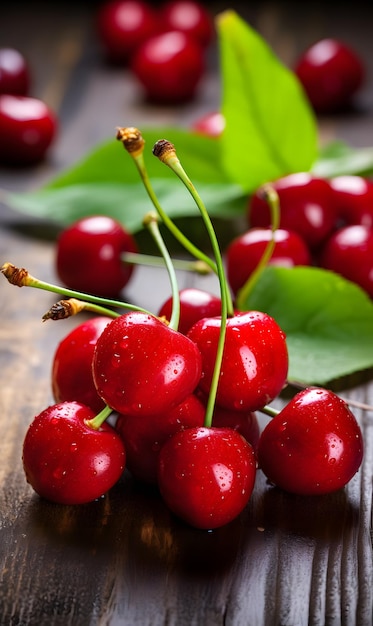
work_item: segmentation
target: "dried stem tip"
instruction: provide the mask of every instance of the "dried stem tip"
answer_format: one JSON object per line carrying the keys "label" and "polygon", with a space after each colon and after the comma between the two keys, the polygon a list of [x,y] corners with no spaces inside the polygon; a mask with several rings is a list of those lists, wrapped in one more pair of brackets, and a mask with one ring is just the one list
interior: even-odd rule
{"label": "dried stem tip", "polygon": [[161,139],[154,144],[153,149],[153,155],[157,157],[161,161],[167,165],[170,159],[174,159],[178,160],[175,148],[173,144],[167,140]]}
{"label": "dried stem tip", "polygon": [[70,298],[69,300],[61,300],[56,303],[43,315],[42,320],[45,321],[50,319],[56,321],[67,318],[71,316],[75,315],[85,309],[86,303],[74,298]]}
{"label": "dried stem tip", "polygon": [[144,149],[145,141],[142,136],[140,132],[137,128],[133,127],[118,127],[117,130],[116,139],[122,142],[124,147],[129,154],[135,157],[141,154]]}
{"label": "dried stem tip", "polygon": [[0,269],[1,273],[7,278],[8,282],[19,287],[26,286],[30,285],[30,278],[29,274],[27,270],[23,268],[19,268],[9,262],[5,262]]}

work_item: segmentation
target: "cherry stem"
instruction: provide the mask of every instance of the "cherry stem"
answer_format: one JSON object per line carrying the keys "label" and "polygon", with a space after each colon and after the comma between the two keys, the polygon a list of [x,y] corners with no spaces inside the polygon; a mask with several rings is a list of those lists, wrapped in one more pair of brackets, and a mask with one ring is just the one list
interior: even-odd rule
{"label": "cherry stem", "polygon": [[[142,265],[156,267],[164,266],[164,259],[161,257],[140,253],[124,252],[121,256],[123,262],[133,265]],[[175,269],[193,272],[202,275],[210,274],[212,270],[204,261],[200,260],[192,261],[184,259],[172,259],[172,262]]]}
{"label": "cherry stem", "polygon": [[199,210],[209,236],[212,246],[215,259],[221,294],[221,319],[219,336],[216,356],[211,384],[206,409],[204,424],[205,427],[211,427],[222,361],[225,342],[226,330],[228,311],[233,313],[233,305],[230,298],[221,254],[217,238],[207,210],[203,202],[193,184],[187,175],[178,158],[174,146],[169,141],[161,140],[154,145],[153,154],[169,167],[179,178],[191,194]]}
{"label": "cherry stem", "polygon": [[54,304],[52,306],[42,317],[43,321],[51,320],[55,321],[68,318],[83,311],[87,311],[92,312],[98,315],[108,316],[114,318],[120,316],[120,314],[107,308],[92,303],[88,303],[75,298],[71,298],[67,300],[61,300]]}
{"label": "cherry stem", "polygon": [[269,416],[273,418],[277,416],[280,412],[280,411],[271,407],[267,405],[259,409],[259,413],[260,412]]}
{"label": "cherry stem", "polygon": [[90,427],[95,430],[99,430],[101,426],[110,415],[113,411],[107,404],[94,418],[85,421],[86,425]]}
{"label": "cherry stem", "polygon": [[144,226],[146,226],[151,234],[159,249],[163,258],[170,280],[172,292],[172,311],[168,326],[174,330],[178,329],[180,317],[180,297],[175,268],[159,229],[157,213],[148,213],[145,217],[143,221]]}
{"label": "cherry stem", "polygon": [[175,224],[163,209],[159,202],[151,183],[148,175],[143,155],[145,142],[139,130],[135,128],[130,127],[128,128],[118,128],[116,138],[121,141],[124,147],[133,159],[149,197],[162,221],[175,238],[191,255],[207,264],[214,273],[217,273],[217,268],[215,263],[209,256],[205,254],[189,240]]}
{"label": "cherry stem", "polygon": [[270,208],[272,236],[265,248],[259,263],[246,282],[238,292],[236,298],[236,304],[239,310],[247,309],[247,300],[259,278],[269,261],[273,253],[275,246],[275,231],[279,228],[280,220],[280,209],[279,198],[276,190],[271,185],[267,184],[262,187],[261,192],[262,197],[266,200]]}

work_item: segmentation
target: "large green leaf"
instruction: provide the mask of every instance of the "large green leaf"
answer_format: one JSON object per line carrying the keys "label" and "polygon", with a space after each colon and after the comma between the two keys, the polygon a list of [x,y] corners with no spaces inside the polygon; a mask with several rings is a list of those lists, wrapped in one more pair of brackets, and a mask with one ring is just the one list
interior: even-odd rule
{"label": "large green leaf", "polygon": [[340,141],[330,142],[321,152],[319,156],[312,168],[312,172],[317,176],[328,178],[335,176],[346,175],[355,175],[368,176],[373,174],[373,147],[354,149]]}
{"label": "large green leaf", "polygon": [[283,65],[260,35],[254,30],[232,10],[227,10],[218,17],[217,24],[219,36],[223,93],[222,94],[222,108],[226,121],[226,127],[222,139],[222,160],[225,168],[231,179],[240,184],[246,191],[251,192],[263,183],[293,172],[309,170],[316,159],[318,141],[316,119],[301,85],[293,72]]}
{"label": "large green leaf", "polygon": [[286,333],[289,352],[289,379],[307,384],[325,384],[341,377],[373,367],[373,303],[365,292],[356,285],[332,272],[318,268],[308,267],[283,268],[268,266],[261,276],[253,291],[241,308],[265,311],[275,319]]}

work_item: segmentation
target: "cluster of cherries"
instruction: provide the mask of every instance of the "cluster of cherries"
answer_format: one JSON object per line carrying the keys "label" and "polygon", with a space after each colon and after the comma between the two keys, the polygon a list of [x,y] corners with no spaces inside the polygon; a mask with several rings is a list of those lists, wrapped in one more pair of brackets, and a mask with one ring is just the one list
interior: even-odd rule
{"label": "cluster of cherries", "polygon": [[142,87],[148,100],[159,103],[183,103],[194,97],[206,67],[206,51],[215,34],[212,16],[203,4],[194,0],[169,0],[157,8],[142,0],[106,0],[99,9],[97,16],[97,33],[102,46],[109,61],[129,68]]}
{"label": "cluster of cherries", "polygon": [[[237,311],[233,305],[216,236],[204,204],[184,171],[172,144],[160,139],[152,153],[173,170],[189,190],[197,204],[212,243],[213,259],[207,257],[184,237],[185,247],[217,273],[220,286],[220,298],[196,289],[178,291],[173,265],[157,226],[163,215],[155,196],[156,218],[152,213],[145,222],[159,246],[171,280],[172,294],[156,314],[98,294],[105,286],[105,276],[118,276],[117,288],[123,287],[130,278],[125,253],[134,254],[135,245],[128,233],[110,217],[92,216],[64,230],[57,246],[57,266],[59,273],[74,253],[80,284],[90,288],[89,294],[44,283],[7,262],[0,269],[11,284],[48,289],[69,297],[53,306],[43,319],[59,319],[85,310],[95,313],[70,332],[58,345],[53,359],[52,384],[55,403],[33,418],[23,443],[23,465],[28,482],[40,496],[63,505],[89,502],[105,494],[120,479],[125,468],[138,480],[156,485],[169,510],[194,527],[212,529],[228,523],[243,511],[252,493],[259,467],[273,484],[292,493],[307,495],[328,493],[344,487],[359,469],[363,456],[363,437],[356,419],[344,400],[327,389],[310,387],[298,392],[280,412],[269,406],[287,384],[288,356],[285,334],[271,315],[258,311]],[[119,129],[118,138],[141,169],[144,143],[138,129]],[[272,418],[260,433],[256,412],[261,411]],[[176,226],[166,220],[176,237],[180,234]],[[107,265],[96,274],[100,262]],[[71,267],[63,278],[73,274]],[[129,310],[118,312],[118,306]]]}

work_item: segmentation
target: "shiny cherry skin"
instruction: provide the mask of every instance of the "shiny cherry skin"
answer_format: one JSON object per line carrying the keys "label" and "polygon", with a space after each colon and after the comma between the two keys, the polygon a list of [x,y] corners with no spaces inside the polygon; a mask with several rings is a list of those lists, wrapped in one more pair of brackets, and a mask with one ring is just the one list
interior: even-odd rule
{"label": "shiny cherry skin", "polygon": [[373,298],[373,230],[364,225],[349,225],[341,228],[331,235],[324,247],[319,258],[319,265],[324,268],[335,272],[360,286]]}
{"label": "shiny cherry skin", "polygon": [[13,48],[4,48],[0,48],[0,94],[9,94],[23,96],[28,96],[30,85],[30,70],[27,61],[21,52]]}
{"label": "shiny cherry skin", "polygon": [[149,101],[160,104],[179,104],[191,100],[195,95],[205,70],[204,50],[191,36],[179,31],[174,30],[151,37],[138,48],[132,59],[131,68],[143,90],[145,98]]}
{"label": "shiny cherry skin", "polygon": [[98,10],[96,20],[98,37],[109,62],[117,64],[127,65],[135,50],[150,37],[159,31],[159,23],[156,12],[150,3],[145,2],[141,0],[108,0],[102,4]]}
{"label": "shiny cherry skin", "polygon": [[[180,303],[180,315],[178,331],[185,335],[193,325],[199,320],[205,317],[213,317],[221,314],[221,299],[213,294],[197,288],[186,288],[179,291]],[[169,321],[171,317],[173,298],[171,297],[162,304],[158,312],[158,317],[163,317]]]}
{"label": "shiny cherry skin", "polygon": [[159,452],[164,443],[174,434],[180,430],[198,426],[203,426],[205,414],[205,405],[192,393],[183,402],[169,410],[157,415],[139,418],[137,416],[119,414],[115,427],[122,438],[126,451],[126,467],[137,480],[151,484],[157,484],[157,473]]}
{"label": "shiny cherry skin", "polygon": [[93,378],[99,394],[112,409],[125,415],[150,416],[164,412],[181,403],[193,392],[199,381],[201,373],[201,356],[196,345],[184,335],[170,328],[167,324],[150,314],[134,311],[113,319],[103,331],[96,343],[93,360]]}
{"label": "shiny cherry skin", "polygon": [[256,463],[254,451],[248,442],[235,430],[227,428],[213,428],[197,427],[180,431],[171,437],[163,446],[159,454],[158,477],[159,490],[168,508],[176,515],[193,527],[204,529],[211,529],[223,526],[237,517],[247,505],[253,490],[256,474]]}
{"label": "shiny cherry skin", "polygon": [[372,228],[373,226],[373,181],[367,178],[356,175],[342,175],[330,179],[330,184],[333,194],[333,201],[335,205],[338,218],[343,225],[349,225],[360,224]]}
{"label": "shiny cherry skin", "polygon": [[211,15],[204,4],[191,0],[171,0],[163,4],[160,9],[160,21],[164,31],[181,31],[193,37],[202,47],[207,47],[211,42],[215,34],[213,20]]}
{"label": "shiny cherry skin", "polygon": [[93,353],[98,338],[107,324],[112,320],[108,317],[99,316],[90,318],[81,323],[65,336],[58,345],[53,356],[52,365],[52,390],[55,402],[77,401],[88,406],[97,413],[104,408],[105,404],[98,394],[93,381],[92,366]]}
{"label": "shiny cherry skin", "polygon": [[197,119],[192,125],[191,130],[196,133],[200,135],[206,136],[211,138],[215,138],[220,137],[225,127],[225,119],[222,113],[218,112],[211,112]]}
{"label": "shiny cherry skin", "polygon": [[132,235],[116,220],[108,216],[95,215],[79,219],[62,231],[57,239],[56,258],[56,272],[62,283],[71,289],[104,297],[116,297],[126,285],[134,272],[134,266],[124,262],[122,258],[123,252],[137,252],[137,245]]}
{"label": "shiny cherry skin", "polygon": [[[285,334],[272,317],[265,313],[257,311],[238,312],[227,320],[225,344],[217,393],[216,404],[231,410],[248,411],[256,411],[274,399],[285,385],[288,371],[288,354]],[[221,317],[205,318],[196,323],[189,331],[187,335],[198,347],[202,355],[202,373],[199,387],[207,396],[209,392],[214,368],[221,322]]]}
{"label": "shiny cherry skin", "polygon": [[125,467],[125,451],[122,440],[113,427],[105,423],[98,429],[93,428],[86,422],[95,416],[94,412],[83,404],[75,402],[65,402],[50,406],[34,418],[27,430],[23,445],[23,465],[27,481],[40,496],[52,502],[63,504],[82,504],[95,500],[103,495],[117,483]]}
{"label": "shiny cherry skin", "polygon": [[40,99],[24,96],[18,96],[4,93],[0,98],[0,162],[4,165],[13,165],[20,166],[36,164],[42,161],[55,138],[57,130],[57,118],[49,106]]}
{"label": "shiny cherry skin", "polygon": [[[257,267],[269,242],[272,238],[272,230],[268,228],[258,228],[250,228],[249,230],[233,239],[227,248],[225,253],[227,276],[230,287],[235,296]],[[294,231],[281,228],[276,230],[274,234],[275,246],[268,264],[286,267],[293,267],[299,265],[311,265],[311,254],[307,245],[300,235]]]}
{"label": "shiny cherry skin", "polygon": [[258,420],[255,412],[246,412],[230,410],[217,406],[216,406],[214,410],[212,424],[215,427],[227,427],[237,431],[239,433],[245,438],[255,451],[257,449],[260,435],[260,430]]}
{"label": "shiny cherry skin", "polygon": [[331,391],[320,388],[308,388],[300,392],[267,424],[261,435],[258,448],[258,458],[259,466],[271,483],[289,492],[302,495],[315,495],[331,493],[345,486],[357,472],[361,464],[363,456],[363,437],[356,419],[344,401]]}
{"label": "shiny cherry skin", "polygon": [[343,42],[332,38],[320,40],[303,53],[296,64],[295,72],[303,86],[311,104],[317,113],[332,113],[344,108],[351,103],[353,97],[363,84],[365,77],[365,71],[362,60],[352,48]]}
{"label": "shiny cherry skin", "polygon": [[[336,213],[330,186],[326,180],[305,172],[300,172],[283,177],[271,183],[278,195],[280,206],[280,227],[297,232],[312,250],[321,244],[334,229],[336,218]],[[248,208],[248,219],[250,227],[271,227],[270,212],[267,202],[262,198],[260,188],[250,198]]]}

